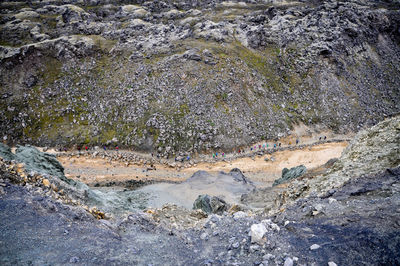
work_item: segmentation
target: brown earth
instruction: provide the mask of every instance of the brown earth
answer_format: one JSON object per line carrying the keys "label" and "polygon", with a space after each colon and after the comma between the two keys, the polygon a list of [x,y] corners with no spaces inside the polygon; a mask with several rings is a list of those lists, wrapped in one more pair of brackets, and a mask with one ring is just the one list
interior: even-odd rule
{"label": "brown earth", "polygon": [[[129,180],[163,182],[180,182],[185,180],[190,177],[193,173],[200,170],[204,170],[211,173],[222,171],[227,172],[234,168],[238,168],[242,170],[247,177],[256,182],[258,186],[270,186],[275,179],[280,177],[283,168],[288,168],[300,165],[304,165],[309,169],[315,168],[324,164],[330,159],[339,157],[348,144],[347,142],[334,142],[330,143],[325,143],[294,150],[278,151],[270,155],[257,156],[233,159],[227,162],[221,161],[213,163],[203,162],[196,164],[195,166],[186,168],[179,171],[161,164],[154,164],[156,170],[148,170],[146,166],[141,166],[133,165],[127,166],[121,162],[110,161],[100,158],[59,156],[58,160],[64,165],[66,176],[73,179],[77,179],[92,186],[97,183],[103,184],[109,182],[124,182]],[[267,156],[270,161],[264,161]]]}

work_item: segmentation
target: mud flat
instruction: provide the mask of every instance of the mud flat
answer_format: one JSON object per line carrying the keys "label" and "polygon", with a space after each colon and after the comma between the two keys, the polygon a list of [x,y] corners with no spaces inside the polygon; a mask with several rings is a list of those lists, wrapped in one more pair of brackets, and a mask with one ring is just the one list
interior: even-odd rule
{"label": "mud flat", "polygon": [[[332,158],[338,158],[347,146],[348,142],[334,142],[330,143],[325,143],[293,150],[277,151],[272,154],[234,159],[231,161],[205,162],[199,163],[195,166],[190,167],[177,171],[164,165],[155,163],[155,170],[148,170],[148,167],[134,165],[126,166],[124,163],[115,161],[110,162],[105,159],[82,156],[80,158],[63,156],[58,156],[58,159],[64,167],[66,176],[73,179],[78,179],[83,182],[90,185],[101,184],[112,184],[112,181],[120,185],[129,180],[144,181],[145,183],[160,182],[168,182],[177,183],[182,182],[198,171],[206,171],[210,173],[228,172],[234,168],[238,168],[258,186],[270,186],[275,179],[279,178],[283,168],[288,168],[303,164],[309,169],[311,169],[322,165]],[[268,161],[264,160],[268,157]]]}
{"label": "mud flat", "polygon": [[[205,194],[219,197],[232,204],[240,204],[241,195],[248,193],[255,188],[270,187],[275,179],[280,178],[283,167],[289,168],[304,164],[309,169],[315,169],[325,164],[328,160],[339,157],[348,144],[347,142],[334,142],[315,145],[292,150],[277,151],[271,154],[241,158],[237,158],[231,161],[202,162],[194,166],[177,171],[164,165],[155,163],[151,171],[147,166],[132,165],[128,166],[121,162],[84,156],[78,157],[57,157],[65,168],[66,177],[81,181],[102,191],[111,191],[120,194],[126,194],[125,189],[136,190],[129,193],[136,199],[140,199],[140,206],[159,208],[168,202],[184,208],[191,209],[194,201],[198,195]],[[252,182],[251,186],[236,182],[228,173],[235,168],[241,169],[246,177]]]}

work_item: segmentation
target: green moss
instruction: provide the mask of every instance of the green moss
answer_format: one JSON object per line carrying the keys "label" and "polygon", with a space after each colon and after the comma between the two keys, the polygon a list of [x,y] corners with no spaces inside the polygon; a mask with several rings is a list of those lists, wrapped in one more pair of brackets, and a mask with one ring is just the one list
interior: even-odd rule
{"label": "green moss", "polygon": [[241,58],[249,67],[251,69],[255,69],[259,73],[266,78],[267,86],[273,89],[278,92],[282,92],[283,88],[279,73],[277,72],[276,65],[279,65],[278,59],[277,57],[280,51],[277,47],[273,46],[265,48],[263,52],[256,51],[245,47],[237,41],[233,43],[233,48],[237,56]]}
{"label": "green moss", "polygon": [[138,128],[136,131],[136,135],[140,138],[144,137],[143,136],[143,132],[141,128]]}
{"label": "green moss", "polygon": [[101,132],[101,136],[100,140],[102,143],[106,143],[111,140],[115,137],[116,137],[116,133],[115,129],[109,129]]}
{"label": "green moss", "polygon": [[158,138],[160,134],[160,130],[152,127],[150,127],[149,126],[148,131],[150,134],[151,135],[153,136],[153,140],[156,141]]}
{"label": "green moss", "polygon": [[121,23],[121,29],[123,29],[127,28],[130,24],[132,22],[128,21],[124,21],[126,22]]}
{"label": "green moss", "polygon": [[215,125],[215,123],[211,120],[207,120],[207,121],[213,128]]}
{"label": "green moss", "polygon": [[270,4],[249,4],[245,5],[235,4],[236,5],[225,6],[221,5],[214,8],[209,12],[205,12],[204,16],[208,18],[212,21],[217,23],[223,21],[235,20],[238,16],[242,16],[254,11],[259,10],[264,10],[271,6]]}
{"label": "green moss", "polygon": [[154,65],[160,61],[171,55],[171,52],[167,52],[163,53],[158,53],[154,55],[148,56],[144,54],[143,56],[145,57],[143,61],[147,64],[150,65]]}
{"label": "green moss", "polygon": [[88,12],[92,11],[96,11],[102,7],[100,6],[95,6],[97,5],[90,6],[92,5],[87,5],[85,6],[81,6],[84,10]]}
{"label": "green moss", "polygon": [[228,94],[227,93],[224,93],[216,95],[216,98],[221,101],[226,101],[228,97]]}
{"label": "green moss", "polygon": [[30,20],[33,22],[38,22],[42,24],[44,26],[46,26],[46,23],[51,29],[55,29],[56,27],[57,22],[57,18],[59,15],[41,14],[39,18],[31,18]]}
{"label": "green moss", "polygon": [[276,104],[273,104],[272,109],[273,107],[273,112],[276,113],[280,111],[281,110],[281,106]]}
{"label": "green moss", "polygon": [[288,102],[289,106],[295,109],[297,109],[299,105],[297,102],[289,102],[289,104]]}
{"label": "green moss", "polygon": [[62,64],[58,59],[50,57],[48,57],[44,60],[43,65],[43,67],[39,74],[41,78],[43,81],[43,85],[46,87],[52,84],[57,79],[61,77],[62,73],[61,68],[62,68]]}
{"label": "green moss", "polygon": [[14,47],[14,44],[11,42],[7,40],[0,39],[0,46],[5,46]]}
{"label": "green moss", "polygon": [[190,110],[187,104],[185,103],[183,104],[181,104],[179,108],[180,112],[180,113],[185,115],[189,113]]}

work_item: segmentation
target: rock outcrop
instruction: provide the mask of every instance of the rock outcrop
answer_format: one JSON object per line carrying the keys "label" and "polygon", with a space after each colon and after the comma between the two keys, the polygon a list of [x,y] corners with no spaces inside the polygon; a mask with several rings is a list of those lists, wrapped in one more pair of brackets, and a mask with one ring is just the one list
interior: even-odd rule
{"label": "rock outcrop", "polygon": [[66,182],[71,181],[65,177],[64,172],[64,168],[58,160],[57,160],[55,155],[39,151],[39,150],[34,147],[30,146],[22,146],[18,145],[16,149],[14,159],[19,162],[24,164],[25,169],[28,171],[32,171],[43,174],[51,176],[57,177]]}
{"label": "rock outcrop", "polygon": [[5,160],[10,161],[14,159],[14,155],[11,150],[11,148],[1,143],[0,144],[0,157],[1,157]]}
{"label": "rock outcrop", "polygon": [[281,178],[275,180],[273,184],[273,186],[288,182],[291,180],[301,176],[305,174],[307,170],[307,168],[303,165],[299,165],[299,166],[291,168],[291,169],[284,168],[282,171],[282,175]]}
{"label": "rock outcrop", "polygon": [[252,184],[252,181],[247,178],[241,171],[241,170],[237,168],[233,168],[229,173],[229,175],[231,175],[235,181],[240,182],[244,183],[242,184],[248,184],[246,183]]}
{"label": "rock outcrop", "polygon": [[119,190],[103,191],[93,189],[81,182],[69,179],[64,175],[64,167],[59,163],[54,155],[42,152],[31,146],[18,146],[14,154],[8,146],[0,144],[0,156],[3,160],[16,162],[17,172],[22,174],[16,177],[15,183],[31,184],[31,186],[44,187],[47,192],[57,194],[57,197],[67,195],[67,202],[81,203],[86,205],[96,212],[96,207],[113,215],[120,215],[128,211],[145,208],[147,198],[145,194],[134,192],[136,191],[117,191]]}
{"label": "rock outcrop", "polygon": [[310,178],[305,178],[301,180],[296,180],[291,183],[286,191],[280,194],[277,199],[278,205],[290,203],[299,198],[317,195],[321,197],[328,197],[353,179],[364,176],[374,175],[382,172],[388,169],[400,167],[400,116],[398,115],[387,119],[367,130],[362,131],[358,133],[345,150],[342,155],[327,172],[327,173]]}
{"label": "rock outcrop", "polygon": [[203,195],[199,195],[198,197],[193,204],[193,209],[200,209],[209,214],[213,213],[218,214],[223,214],[223,212],[228,210],[229,206],[225,201],[215,196]]}

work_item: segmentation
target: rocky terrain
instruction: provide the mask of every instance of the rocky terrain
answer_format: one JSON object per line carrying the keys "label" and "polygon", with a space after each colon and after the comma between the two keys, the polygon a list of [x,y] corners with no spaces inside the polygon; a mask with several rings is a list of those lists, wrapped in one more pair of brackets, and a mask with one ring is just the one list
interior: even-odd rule
{"label": "rocky terrain", "polygon": [[172,1],[44,0],[0,2],[0,136],[9,143],[26,143],[44,146],[118,145],[156,152],[165,157],[179,152],[190,153],[222,149],[226,151],[265,139],[274,139],[291,134],[294,126],[301,124],[342,133],[357,131],[399,111],[400,59],[400,3],[394,0],[308,1],[258,0],[223,2],[218,0],[198,1]]}
{"label": "rocky terrain", "polygon": [[[396,0],[319,1],[315,0],[174,1],[80,0],[17,0],[0,2],[0,138],[4,144],[0,144],[0,265],[48,265],[71,264],[96,265],[400,265],[400,227],[400,2]],[[43,152],[35,146],[50,147],[52,154]],[[348,146],[346,140],[357,133]]]}
{"label": "rocky terrain", "polygon": [[[291,181],[289,186],[276,185],[268,191],[258,189],[245,194],[240,204],[232,204],[216,197],[199,196],[192,205],[200,209],[192,210],[168,204],[158,208],[148,208],[143,211],[133,205],[141,200],[132,198],[128,203],[116,200],[126,198],[106,191],[99,196],[95,190],[65,177],[62,168],[54,156],[37,151],[34,147],[19,146],[14,152],[2,144],[0,151],[0,230],[1,237],[0,260],[2,265],[28,264],[67,264],[216,265],[396,265],[400,263],[397,252],[400,248],[400,115],[386,120],[368,130],[360,132],[353,140],[340,158],[327,163],[323,172],[315,170]],[[229,175],[233,182],[243,185],[243,193],[251,183],[237,168],[223,177],[226,183]],[[211,181],[210,174],[199,172],[187,181],[193,185],[202,180],[201,185]],[[95,196],[103,200],[100,209],[93,207]],[[264,204],[264,208],[253,208],[256,199]],[[127,207],[122,213],[115,203],[122,204]],[[101,208],[108,208],[110,215],[103,212]],[[110,195],[114,195],[113,200],[105,201]],[[284,175],[294,170],[283,170]],[[270,199],[261,196],[271,194]]]}
{"label": "rocky terrain", "polygon": [[310,175],[305,175],[298,179],[293,180],[289,186],[284,188],[268,188],[260,190],[253,194],[245,195],[242,198],[244,203],[260,207],[265,207],[265,211],[274,213],[285,207],[286,204],[290,204],[299,199],[310,196],[315,197],[329,198],[333,194],[341,187],[355,177],[363,177],[380,173],[388,168],[396,168],[400,163],[400,115],[390,119],[388,119],[369,129],[359,132],[349,145],[343,152],[341,157],[337,160],[329,160],[322,169],[316,169],[315,173]]}

